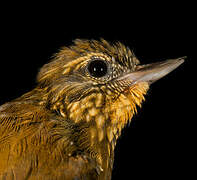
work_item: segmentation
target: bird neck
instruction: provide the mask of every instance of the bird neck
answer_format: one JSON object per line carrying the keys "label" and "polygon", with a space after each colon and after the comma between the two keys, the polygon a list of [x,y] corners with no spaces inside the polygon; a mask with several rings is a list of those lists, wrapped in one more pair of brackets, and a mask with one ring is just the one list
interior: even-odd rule
{"label": "bird neck", "polygon": [[81,148],[85,149],[89,153],[91,157],[94,157],[99,166],[101,170],[106,169],[112,169],[113,163],[115,145],[118,138],[121,134],[121,132],[125,125],[131,120],[133,116],[137,111],[136,105],[140,106],[148,89],[148,83],[139,83],[126,91],[125,93],[121,93],[115,100],[111,100],[110,96],[104,96],[99,92],[95,92],[79,101],[75,101],[71,102],[61,109],[59,109],[61,115],[68,119],[76,125],[83,129],[78,137],[80,137],[78,143]]}
{"label": "bird neck", "polygon": [[[104,94],[99,91],[95,91],[95,92],[77,101],[68,102],[66,99],[61,99],[50,104],[48,99],[51,98],[50,93],[43,92],[46,90],[36,90],[38,93],[43,94],[42,99],[40,102],[53,112],[56,112],[57,115],[66,120],[66,122],[71,124],[75,129],[70,137],[71,141],[75,142],[77,147],[80,152],[83,152],[92,158],[98,164],[98,168],[101,172],[107,170],[111,171],[113,165],[114,151],[117,139],[121,135],[121,131],[128,122],[130,122],[133,116],[137,111],[136,105],[140,106],[149,87],[147,83],[138,83],[125,91],[124,93],[119,94],[117,98],[113,99],[110,97],[114,95],[109,91],[104,91],[107,93]],[[78,137],[74,140],[72,140],[73,137]]]}

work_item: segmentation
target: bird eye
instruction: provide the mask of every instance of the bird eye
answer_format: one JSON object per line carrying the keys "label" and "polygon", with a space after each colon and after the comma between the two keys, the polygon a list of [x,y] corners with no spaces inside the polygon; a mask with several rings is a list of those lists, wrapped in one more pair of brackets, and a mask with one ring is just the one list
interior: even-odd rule
{"label": "bird eye", "polygon": [[108,71],[108,67],[106,62],[102,60],[98,59],[94,60],[93,60],[89,63],[87,68],[90,75],[94,77],[98,78],[102,77],[106,75]]}

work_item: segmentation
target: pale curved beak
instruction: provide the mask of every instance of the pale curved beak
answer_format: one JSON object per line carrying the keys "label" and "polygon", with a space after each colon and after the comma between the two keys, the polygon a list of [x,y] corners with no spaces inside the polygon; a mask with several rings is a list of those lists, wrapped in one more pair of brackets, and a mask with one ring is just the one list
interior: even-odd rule
{"label": "pale curved beak", "polygon": [[138,66],[136,71],[129,73],[125,75],[118,79],[119,80],[127,80],[131,82],[133,84],[140,82],[147,82],[150,84],[151,84],[156,81],[163,77],[175,69],[183,63],[186,57],[180,57],[182,58],[172,59],[168,60],[145,65],[140,65]]}

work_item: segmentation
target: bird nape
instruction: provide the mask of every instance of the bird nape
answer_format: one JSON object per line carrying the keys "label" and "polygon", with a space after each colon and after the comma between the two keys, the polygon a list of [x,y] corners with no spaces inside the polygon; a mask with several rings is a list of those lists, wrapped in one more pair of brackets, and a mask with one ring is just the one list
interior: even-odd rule
{"label": "bird nape", "polygon": [[0,106],[0,179],[16,179],[20,180],[27,179],[64,179],[68,180],[79,179],[92,179],[107,180],[111,179],[114,157],[114,148],[124,126],[130,122],[133,116],[137,111],[135,106],[141,106],[144,96],[149,88],[150,84],[164,76],[176,68],[184,62],[184,58],[180,58],[141,66],[139,61],[131,50],[119,42],[111,44],[102,39],[100,41],[92,40],[81,40],[77,39],[72,46],[62,48],[53,58],[50,62],[42,67],[37,77],[37,87],[31,91],[12,101]]}

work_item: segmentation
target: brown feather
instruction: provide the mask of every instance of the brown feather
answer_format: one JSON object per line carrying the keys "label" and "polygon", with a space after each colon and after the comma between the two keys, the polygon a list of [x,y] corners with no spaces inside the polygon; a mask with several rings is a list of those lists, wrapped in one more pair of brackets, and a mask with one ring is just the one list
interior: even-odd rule
{"label": "brown feather", "polygon": [[[37,77],[37,87],[31,91],[16,99],[1,106],[0,109],[0,179],[15,179],[19,180],[28,179],[32,180],[37,179],[47,180],[52,179],[81,180],[83,179],[88,180],[92,179],[105,180],[111,179],[114,157],[114,150],[117,138],[121,135],[121,131],[137,111],[136,106],[140,106],[149,87],[148,82],[141,82],[132,84],[132,81],[122,80],[117,80],[127,73],[131,73],[137,70],[139,62],[132,52],[127,47],[120,43],[111,44],[102,39],[100,41],[92,40],[81,40],[77,39],[72,46],[62,48],[53,58],[50,62],[42,67]],[[103,61],[110,66],[107,76],[101,78],[93,77],[87,70],[87,66],[94,58]]]}

